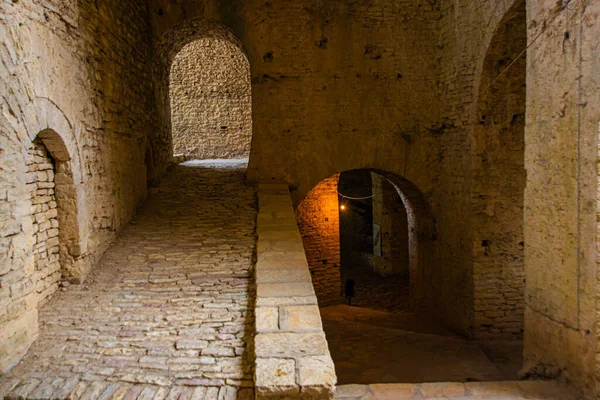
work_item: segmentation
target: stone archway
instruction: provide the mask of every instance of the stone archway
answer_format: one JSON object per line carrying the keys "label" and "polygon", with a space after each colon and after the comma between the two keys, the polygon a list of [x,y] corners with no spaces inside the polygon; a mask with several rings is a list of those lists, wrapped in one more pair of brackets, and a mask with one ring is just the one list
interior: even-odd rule
{"label": "stone archway", "polygon": [[169,88],[173,149],[174,154],[181,154],[188,159],[245,159],[249,157],[252,131],[250,70],[248,60],[235,44],[226,40],[211,38],[203,38],[187,44],[176,56],[171,67]]}
{"label": "stone archway", "polygon": [[474,334],[479,338],[493,338],[520,339],[523,333],[524,293],[525,288],[523,211],[526,174],[524,165],[526,84],[525,80],[526,58],[522,52],[527,45],[526,8],[525,0],[518,0],[506,14],[493,35],[484,60],[472,139],[472,185],[471,200],[473,238]]}
{"label": "stone archway", "polygon": [[[338,182],[341,174],[337,173],[323,180],[312,189],[296,208],[295,212],[313,279],[313,283],[320,305],[338,304],[342,302],[340,266],[340,232]],[[432,248],[435,237],[435,222],[419,189],[408,180],[392,172],[377,169],[368,168],[360,170],[373,172],[388,181],[399,195],[406,210],[408,226],[409,273],[410,279],[410,308],[417,313],[434,308],[435,304],[435,293],[432,283],[434,268],[431,258],[433,254]]]}
{"label": "stone archway", "polygon": [[[172,121],[172,111],[170,95],[170,85],[171,69],[179,53],[187,46],[197,41],[202,48],[202,43],[210,42],[217,43],[226,43],[228,48],[236,51],[239,56],[240,63],[248,67],[247,71],[249,81],[249,66],[246,55],[241,42],[229,29],[220,23],[199,18],[184,21],[166,33],[156,44],[156,59],[155,70],[156,82],[155,86],[159,124],[160,128],[151,141],[152,151],[152,165],[149,169],[153,174],[150,180],[160,179],[172,161],[173,152]],[[218,129],[225,127],[229,129],[229,125],[219,125]]]}

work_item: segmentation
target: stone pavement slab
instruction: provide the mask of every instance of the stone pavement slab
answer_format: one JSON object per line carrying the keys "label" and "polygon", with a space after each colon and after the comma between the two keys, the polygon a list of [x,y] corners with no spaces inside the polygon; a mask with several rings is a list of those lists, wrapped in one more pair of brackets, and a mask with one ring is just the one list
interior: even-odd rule
{"label": "stone pavement slab", "polygon": [[254,324],[254,282],[256,201],[254,189],[244,184],[245,170],[233,167],[213,168],[177,165],[150,197],[139,213],[105,254],[85,284],[65,287],[40,310],[40,335],[22,362],[0,381],[0,394],[9,399],[71,398],[76,399],[220,399],[253,398],[254,361],[248,347],[253,346]]}

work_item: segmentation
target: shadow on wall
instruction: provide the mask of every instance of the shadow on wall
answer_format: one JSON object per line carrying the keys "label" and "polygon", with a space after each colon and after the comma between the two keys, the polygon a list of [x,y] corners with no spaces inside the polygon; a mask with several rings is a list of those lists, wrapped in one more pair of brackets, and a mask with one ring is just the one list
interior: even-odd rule
{"label": "shadow on wall", "polygon": [[485,57],[481,79],[476,121],[473,131],[472,160],[473,182],[471,199],[473,232],[474,333],[480,339],[495,338],[522,339],[523,332],[525,276],[524,257],[524,193],[526,181],[526,173],[524,165],[525,134],[526,75],[527,59],[521,52],[527,45],[526,5],[524,0],[518,0],[504,17],[493,36]]}
{"label": "shadow on wall", "polygon": [[[415,311],[433,308],[435,299],[432,295],[431,278],[433,268],[431,261],[434,232],[434,221],[426,206],[422,195],[414,185],[405,179],[387,171],[365,169],[348,171],[325,179],[312,189],[295,210],[320,307],[347,302],[344,282],[352,277],[353,265],[370,265],[371,277],[380,276],[378,288],[384,288],[381,284],[391,276],[397,276],[398,282],[374,297],[380,299],[400,288],[406,287],[410,275],[410,308],[407,301],[401,309],[409,308]],[[396,230],[405,234],[383,236],[379,250],[374,247],[374,226],[378,225],[380,234],[382,226],[389,233],[393,228],[391,224],[394,219],[405,228]],[[391,303],[400,302],[401,293],[393,300],[386,299],[384,309],[389,309]],[[374,179],[379,192],[374,205],[372,196]],[[398,257],[404,246],[405,263],[400,260],[393,261],[394,256]],[[370,248],[370,254],[363,257],[360,263],[353,262],[361,258],[365,248]],[[354,184],[363,196],[352,196]],[[348,197],[369,197],[365,199],[351,201]],[[344,255],[341,247],[354,250]],[[360,288],[355,280],[354,286],[355,292]],[[346,197],[341,201],[340,190]],[[394,203],[390,198],[401,198]],[[397,212],[396,208],[401,208],[403,212]],[[345,236],[344,231],[351,233]],[[387,188],[384,195],[383,187]],[[393,309],[398,309],[395,303]],[[365,187],[369,193],[365,194]]]}

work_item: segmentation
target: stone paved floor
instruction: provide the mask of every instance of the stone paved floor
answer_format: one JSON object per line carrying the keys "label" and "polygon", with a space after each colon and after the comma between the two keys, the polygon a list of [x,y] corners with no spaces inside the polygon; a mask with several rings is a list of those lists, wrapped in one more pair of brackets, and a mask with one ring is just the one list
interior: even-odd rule
{"label": "stone paved floor", "polygon": [[391,313],[344,305],[321,308],[324,329],[335,366],[339,384],[350,384],[442,382],[491,381],[516,380],[521,364],[522,343],[494,343],[496,353],[492,359],[479,344],[454,335],[433,322],[417,318],[411,313]]}
{"label": "stone paved floor", "polygon": [[41,335],[21,363],[0,381],[0,392],[9,398],[138,399],[218,399],[253,398],[253,377],[252,345],[254,288],[251,279],[254,257],[256,208],[255,191],[244,184],[244,169],[228,167],[214,168],[179,165],[172,171],[114,245],[107,251],[100,264],[84,285],[68,287],[54,297],[40,312]]}
{"label": "stone paved floor", "polygon": [[561,384],[549,381],[507,381],[505,382],[482,382],[458,383],[450,382],[415,384],[384,384],[362,385],[344,385],[337,388],[335,399],[340,400],[440,400],[446,399],[455,400],[518,400],[522,399],[551,400],[577,400],[581,398]]}

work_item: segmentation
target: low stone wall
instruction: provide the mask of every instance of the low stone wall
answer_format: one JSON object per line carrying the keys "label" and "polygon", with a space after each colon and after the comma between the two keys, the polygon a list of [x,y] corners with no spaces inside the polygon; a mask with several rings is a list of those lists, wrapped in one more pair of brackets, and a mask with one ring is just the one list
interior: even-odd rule
{"label": "low stone wall", "polygon": [[257,399],[332,399],[335,390],[336,378],[334,366],[327,344],[303,246],[287,185],[281,184],[258,185],[259,211],[257,226],[258,236],[256,275],[257,290],[256,305],[256,331],[255,344],[256,366],[255,379]]}

